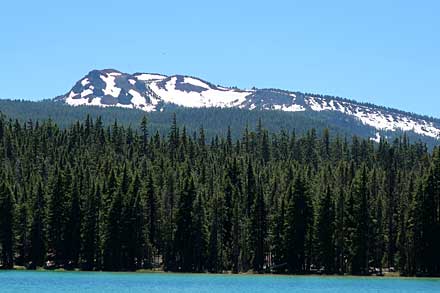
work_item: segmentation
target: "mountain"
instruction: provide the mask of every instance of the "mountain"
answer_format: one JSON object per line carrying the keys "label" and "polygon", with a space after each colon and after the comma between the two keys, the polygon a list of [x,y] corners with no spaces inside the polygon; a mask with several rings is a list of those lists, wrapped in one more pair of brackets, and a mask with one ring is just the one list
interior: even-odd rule
{"label": "mountain", "polygon": [[433,118],[397,110],[354,101],[337,97],[319,95],[275,89],[256,89],[246,90],[216,85],[195,77],[179,75],[166,76],[161,74],[143,73],[128,74],[112,69],[93,70],[77,82],[67,94],[55,98],[55,101],[62,102],[72,106],[87,105],[105,107],[118,107],[143,110],[149,112],[163,111],[170,107],[177,106],[193,108],[235,108],[247,110],[270,110],[288,112],[322,113],[335,113],[341,119],[348,118],[349,123],[357,123],[376,130],[370,139],[379,140],[384,133],[403,132],[411,132],[418,135],[436,139],[440,139],[440,120]]}

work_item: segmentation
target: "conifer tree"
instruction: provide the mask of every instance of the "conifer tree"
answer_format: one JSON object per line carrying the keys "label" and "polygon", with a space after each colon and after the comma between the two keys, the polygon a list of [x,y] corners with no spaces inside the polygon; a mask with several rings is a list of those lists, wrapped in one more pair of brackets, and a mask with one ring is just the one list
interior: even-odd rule
{"label": "conifer tree", "polygon": [[89,271],[94,269],[98,267],[97,260],[97,252],[99,248],[99,223],[98,225],[99,213],[98,209],[101,196],[101,192],[100,188],[98,184],[96,184],[93,191],[88,194],[86,200],[84,216],[84,224],[82,230],[82,237],[81,241],[82,245],[82,268]]}
{"label": "conifer tree", "polygon": [[240,203],[239,199],[238,194],[235,194],[234,199],[233,205],[232,222],[232,253],[231,257],[232,265],[232,273],[236,273],[240,272],[241,268],[240,260],[241,252],[241,247],[242,227],[240,209]]}
{"label": "conifer tree", "polygon": [[262,272],[264,267],[265,257],[265,250],[266,246],[265,244],[267,233],[267,220],[266,209],[263,191],[261,187],[260,187],[254,200],[252,211],[252,218],[251,222],[252,228],[252,241],[251,241],[253,249],[252,262],[253,270],[257,272]]}
{"label": "conifer tree", "polygon": [[120,270],[122,266],[122,244],[123,240],[121,239],[122,225],[123,201],[121,189],[115,193],[115,194],[111,205],[105,230],[105,238],[103,256],[103,267],[105,270],[114,271]]}
{"label": "conifer tree", "polygon": [[284,236],[285,222],[285,201],[283,196],[277,204],[278,213],[275,214],[273,222],[274,222],[273,226],[273,235],[272,246],[273,244],[272,252],[273,256],[274,272],[283,272],[285,260],[286,253],[285,248]]}
{"label": "conifer tree", "polygon": [[65,240],[66,260],[66,266],[70,268],[74,268],[78,267],[80,251],[81,243],[81,217],[79,191],[79,187],[76,182],[76,180],[73,181],[71,192],[70,205],[68,208],[68,212],[66,221],[67,225]]}
{"label": "conifer tree", "polygon": [[141,123],[140,130],[141,128],[142,136],[142,149],[145,155],[147,151],[148,141],[148,121],[146,116],[143,116]]}
{"label": "conifer tree", "polygon": [[327,186],[325,193],[320,199],[317,231],[318,237],[319,257],[321,265],[324,267],[324,273],[333,273],[335,264],[334,231],[335,216],[334,209],[333,197],[332,192],[329,186]]}
{"label": "conifer tree", "polygon": [[4,181],[0,185],[0,235],[1,257],[1,268],[8,269],[12,269],[14,264],[14,213],[15,209],[13,195],[11,190]]}
{"label": "conifer tree", "polygon": [[352,249],[351,272],[353,274],[369,274],[369,251],[370,229],[370,216],[368,208],[367,172],[365,164],[361,169],[357,174],[353,186],[353,197],[356,202],[354,214],[355,228],[353,235]]}
{"label": "conifer tree", "polygon": [[66,227],[65,223],[66,217],[66,212],[65,208],[66,200],[65,196],[66,194],[66,190],[64,183],[62,172],[58,172],[54,176],[51,186],[48,215],[48,259],[53,262],[50,264],[58,267],[65,264],[65,245]]}
{"label": "conifer tree", "polygon": [[215,196],[213,204],[211,219],[208,248],[208,262],[207,266],[209,272],[216,273],[221,272],[221,264],[220,255],[219,251],[221,248],[219,244],[219,239],[220,221],[221,221],[218,208],[220,204],[219,203],[219,199]]}
{"label": "conifer tree", "polygon": [[306,249],[307,233],[312,215],[306,187],[305,183],[301,177],[301,175],[297,175],[293,185],[289,191],[288,204],[286,211],[285,243],[286,251],[286,260],[288,272],[293,273],[302,273],[308,270],[306,266]]}
{"label": "conifer tree", "polygon": [[159,246],[159,230],[158,223],[159,225],[158,216],[158,203],[153,180],[151,172],[148,176],[146,188],[146,210],[147,224],[148,228],[147,229],[149,242],[151,243],[153,252],[151,256],[154,258],[158,252]]}
{"label": "conifer tree", "polygon": [[45,258],[45,252],[46,248],[45,241],[45,227],[44,223],[45,207],[44,191],[41,182],[39,182],[35,190],[35,198],[33,204],[33,213],[30,234],[30,263],[29,268],[34,269],[43,266]]}
{"label": "conifer tree", "polygon": [[184,183],[182,192],[180,196],[176,218],[176,226],[175,245],[177,261],[177,270],[185,272],[189,272],[194,269],[195,259],[193,246],[194,244],[194,235],[193,230],[194,226],[193,211],[193,207],[196,195],[195,192],[194,182],[188,171],[188,173]]}
{"label": "conifer tree", "polygon": [[208,232],[206,222],[206,217],[204,205],[201,195],[198,195],[195,201],[194,206],[193,219],[194,217],[194,227],[193,231],[194,237],[194,242],[193,246],[194,252],[194,261],[195,259],[194,270],[196,272],[204,272],[206,265],[207,250],[208,242]]}

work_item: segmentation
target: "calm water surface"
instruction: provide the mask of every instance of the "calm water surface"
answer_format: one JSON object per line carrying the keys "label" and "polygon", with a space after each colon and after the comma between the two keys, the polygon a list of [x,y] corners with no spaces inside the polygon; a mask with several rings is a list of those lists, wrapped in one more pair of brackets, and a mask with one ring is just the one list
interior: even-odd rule
{"label": "calm water surface", "polygon": [[291,292],[331,292],[346,293],[383,292],[387,293],[396,292],[402,293],[409,292],[440,292],[440,280],[430,279],[369,278],[334,277],[256,276],[192,274],[165,274],[111,273],[61,272],[2,271],[0,275],[0,292],[36,292],[40,293],[61,292],[68,292],[72,293],[79,292],[158,292],[162,293],[189,292],[219,293],[228,292],[254,293]]}

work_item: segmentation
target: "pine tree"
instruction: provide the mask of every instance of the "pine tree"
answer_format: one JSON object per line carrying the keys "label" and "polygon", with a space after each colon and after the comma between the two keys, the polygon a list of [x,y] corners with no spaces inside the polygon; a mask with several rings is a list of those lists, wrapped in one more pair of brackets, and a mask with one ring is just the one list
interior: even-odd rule
{"label": "pine tree", "polygon": [[359,274],[369,274],[369,251],[370,229],[370,216],[368,208],[367,172],[365,164],[357,174],[353,186],[353,197],[356,202],[354,218],[355,224],[355,228],[353,236],[352,248],[351,273],[356,275]]}
{"label": "pine tree", "polygon": [[174,177],[170,171],[166,183],[166,188],[164,202],[164,214],[168,216],[164,218],[163,241],[163,245],[164,271],[175,269],[175,261],[174,238],[174,230],[175,225],[174,220],[175,190]]}
{"label": "pine tree", "polygon": [[334,243],[335,239],[334,230],[335,216],[334,209],[333,196],[331,188],[327,186],[325,193],[320,200],[318,217],[318,221],[317,232],[319,257],[321,265],[324,267],[324,272],[328,274],[329,273],[333,273],[335,268],[335,247]]}
{"label": "pine tree", "polygon": [[343,275],[346,271],[345,261],[346,261],[346,230],[345,224],[346,224],[345,218],[346,214],[345,207],[345,193],[341,187],[338,193],[336,207],[335,212],[335,234],[336,256],[336,272]]}
{"label": "pine tree", "polygon": [[436,275],[440,273],[440,266],[438,261],[440,261],[440,252],[437,251],[440,244],[440,235],[439,237],[440,229],[439,217],[440,185],[440,171],[439,173],[436,165],[435,165],[430,168],[425,184],[424,196],[422,200],[422,216],[421,220],[422,226],[422,237],[423,247],[422,260],[425,271],[427,275]]}
{"label": "pine tree", "polygon": [[121,240],[122,224],[123,200],[122,196],[121,191],[117,191],[114,196],[110,209],[104,236],[105,241],[104,245],[103,258],[103,269],[110,271],[119,271],[122,267],[122,238]]}
{"label": "pine tree", "polygon": [[251,219],[252,231],[253,231],[251,241],[253,249],[252,262],[253,270],[257,272],[262,272],[264,268],[265,256],[265,250],[266,246],[265,244],[267,233],[267,219],[265,203],[263,191],[261,187],[260,187],[255,198],[252,210],[252,221]]}
{"label": "pine tree", "polygon": [[374,260],[372,265],[379,270],[377,274],[382,275],[382,262],[384,255],[385,250],[384,243],[384,231],[383,208],[383,201],[381,193],[376,200],[376,205],[375,209],[376,213],[374,218],[374,222],[372,224],[372,232],[374,235],[372,245],[372,256]]}
{"label": "pine tree", "polygon": [[177,270],[185,272],[189,272],[194,269],[195,259],[193,247],[194,243],[194,236],[193,229],[194,225],[193,212],[193,207],[196,195],[195,192],[194,182],[190,174],[187,174],[179,201],[176,217],[176,222],[175,245],[177,260]]}
{"label": "pine tree", "polygon": [[153,252],[152,254],[153,260],[158,253],[159,245],[159,238],[158,203],[154,186],[153,178],[151,173],[149,173],[148,176],[146,188],[146,205],[147,231],[150,244],[151,242]]}
{"label": "pine tree", "polygon": [[307,234],[312,216],[310,204],[308,197],[308,192],[305,183],[299,174],[296,178],[294,183],[289,192],[288,199],[288,203],[286,211],[285,241],[286,243],[286,260],[288,272],[293,273],[302,273],[308,270],[306,266],[306,248]]}
{"label": "pine tree", "polygon": [[0,186],[0,235],[1,257],[1,268],[6,269],[12,269],[14,264],[14,213],[15,209],[13,196],[12,192],[5,182],[2,182]]}
{"label": "pine tree", "polygon": [[233,201],[234,193],[236,193],[235,188],[232,184],[230,176],[226,176],[224,186],[225,184],[222,201],[222,216],[221,223],[222,233],[221,237],[222,241],[222,256],[227,262],[226,266],[229,266],[229,260],[231,260],[232,250],[232,243],[233,237],[232,232],[233,224],[232,219],[233,221]]}
{"label": "pine tree", "polygon": [[35,198],[33,204],[33,212],[30,235],[30,263],[29,268],[34,269],[43,266],[44,263],[46,250],[45,227],[44,223],[45,207],[44,191],[41,182],[39,182],[35,191]]}
{"label": "pine tree", "polygon": [[58,267],[65,264],[65,245],[66,227],[65,223],[66,217],[66,211],[65,206],[66,202],[65,197],[66,189],[64,185],[63,175],[60,171],[56,170],[51,186],[48,215],[48,257],[50,266]]}
{"label": "pine tree", "polygon": [[274,215],[273,241],[272,241],[273,249],[272,247],[273,261],[274,266],[273,271],[282,273],[284,270],[285,259],[286,255],[284,237],[285,237],[284,233],[285,225],[285,201],[283,197],[279,200],[277,211],[279,212]]}
{"label": "pine tree", "polygon": [[81,217],[79,191],[79,187],[76,183],[75,179],[71,190],[70,206],[68,207],[69,213],[65,216],[67,216],[67,229],[65,238],[66,262],[66,267],[70,268],[74,268],[78,267],[80,250],[81,244]]}
{"label": "pine tree", "polygon": [[148,121],[146,116],[143,116],[140,127],[142,134],[142,149],[144,154],[148,153],[147,152],[148,140]]}
{"label": "pine tree", "polygon": [[15,225],[16,225],[15,229],[17,230],[15,251],[16,249],[15,264],[21,266],[26,265],[28,260],[29,254],[29,228],[28,230],[29,222],[28,224],[29,216],[28,208],[29,203],[27,199],[28,195],[28,190],[24,188],[18,188],[13,192],[15,195],[16,214]]}
{"label": "pine tree", "polygon": [[168,138],[169,144],[169,151],[171,158],[175,158],[177,154],[176,153],[178,148],[179,140],[179,130],[177,126],[177,122],[176,115],[174,112],[171,128],[169,134],[169,140]]}
{"label": "pine tree", "polygon": [[82,269],[90,271],[98,267],[97,258],[97,251],[99,248],[99,224],[98,226],[99,213],[98,209],[101,198],[101,191],[100,186],[96,184],[93,191],[89,193],[87,197],[86,202],[84,217],[84,222],[81,241],[82,245]]}
{"label": "pine tree", "polygon": [[143,203],[141,191],[141,185],[139,176],[136,174],[130,186],[128,194],[128,204],[125,209],[124,224],[124,228],[127,232],[127,239],[128,237],[127,245],[126,268],[129,270],[133,271],[137,269],[142,268],[145,260],[145,254],[147,243],[145,219],[144,203]]}
{"label": "pine tree", "polygon": [[194,268],[194,272],[204,272],[206,265],[207,250],[208,242],[208,232],[206,224],[206,217],[205,212],[204,203],[201,196],[199,195],[196,200],[194,204],[194,210],[193,215],[194,223],[194,227],[192,232],[194,233],[194,242],[193,246],[194,252],[193,251],[195,261]]}
{"label": "pine tree", "polygon": [[222,250],[219,243],[220,225],[221,218],[219,214],[219,200],[216,195],[213,201],[213,205],[211,219],[208,247],[208,262],[207,267],[209,272],[216,273],[221,272],[221,263],[219,250]]}
{"label": "pine tree", "polygon": [[242,235],[242,227],[240,209],[240,203],[238,194],[235,194],[234,199],[233,205],[232,222],[232,253],[231,257],[232,267],[232,273],[236,273],[240,272],[241,268],[240,262],[241,250],[241,242],[240,242]]}

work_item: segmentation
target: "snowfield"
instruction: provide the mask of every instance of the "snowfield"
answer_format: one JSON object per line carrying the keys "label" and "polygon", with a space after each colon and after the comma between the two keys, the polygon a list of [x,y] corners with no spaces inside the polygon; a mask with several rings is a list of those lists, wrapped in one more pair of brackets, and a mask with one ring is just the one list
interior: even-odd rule
{"label": "snowfield", "polygon": [[165,102],[175,104],[180,106],[200,108],[205,107],[219,107],[221,108],[238,106],[246,100],[246,97],[252,92],[246,91],[240,91],[227,89],[223,90],[214,89],[209,85],[193,78],[184,77],[184,84],[191,85],[205,89],[200,92],[195,91],[189,92],[180,90],[176,88],[177,77],[172,77],[166,84],[164,88],[159,87],[159,82],[152,82],[148,87]]}

